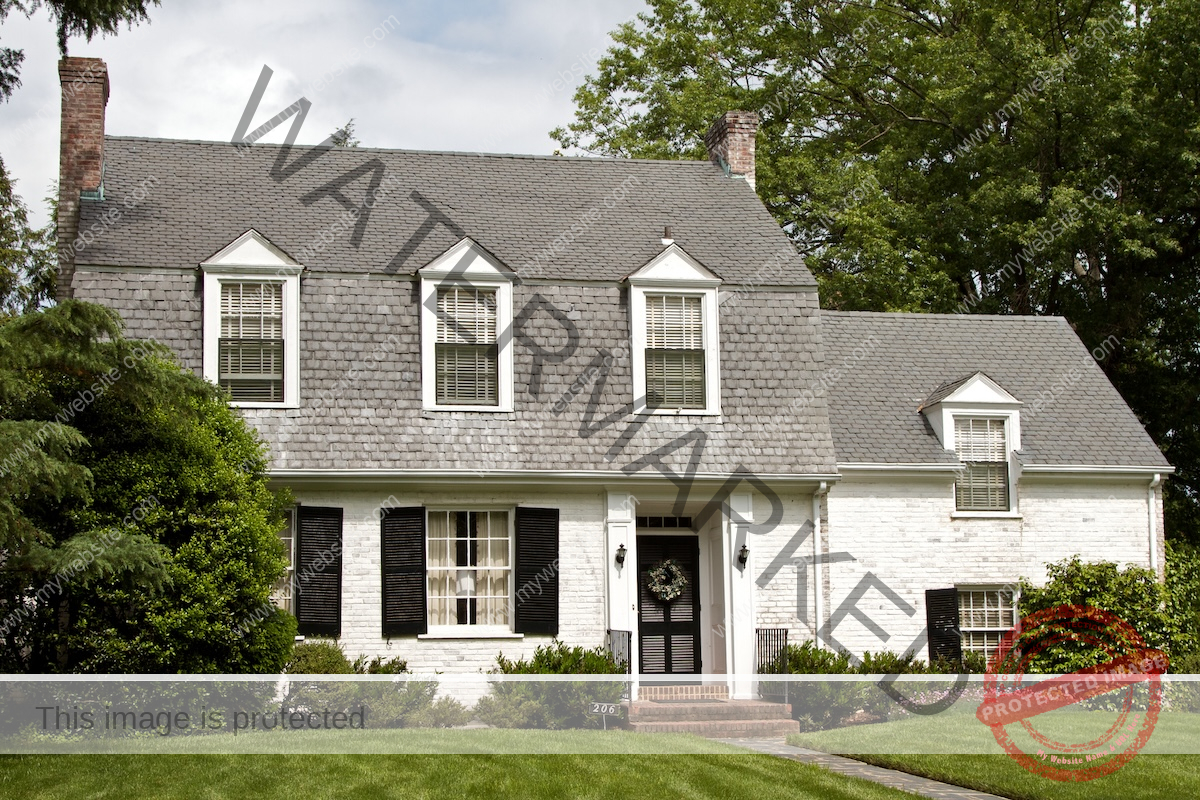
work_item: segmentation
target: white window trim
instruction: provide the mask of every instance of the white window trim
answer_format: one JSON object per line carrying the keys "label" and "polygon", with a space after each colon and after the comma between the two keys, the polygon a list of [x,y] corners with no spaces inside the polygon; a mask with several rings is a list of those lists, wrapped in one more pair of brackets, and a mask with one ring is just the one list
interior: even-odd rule
{"label": "white window trim", "polygon": [[1004,422],[1006,449],[1008,456],[1008,510],[961,510],[957,509],[956,482],[951,487],[951,518],[958,519],[984,518],[1005,519],[1020,519],[1018,488],[1020,465],[1016,453],[1020,448],[1020,425],[1019,410],[1006,405],[956,404],[942,404],[942,427],[946,449],[957,452],[955,436],[955,419],[960,418],[998,419]]}
{"label": "white window trim", "polygon": [[[464,411],[480,413],[507,413],[513,411],[514,384],[513,371],[513,286],[509,273],[472,240],[465,238],[429,265],[420,270],[421,282],[420,294],[422,379],[422,404],[425,411]],[[447,404],[437,404],[436,396],[437,289],[462,286],[496,290],[497,307],[497,340],[498,404],[494,406]]]}
{"label": "white window trim", "polygon": [[[955,588],[958,593],[978,591],[985,592],[1008,591],[1012,597],[1012,605],[1015,623],[1020,624],[1019,604],[1021,596],[1019,584],[1014,581],[1009,583],[963,584],[956,584]],[[961,636],[964,632],[1007,632],[1012,628],[974,628],[962,629],[961,624],[961,599],[956,604],[960,609],[959,631]]]}
{"label": "white window trim", "polygon": [[[428,506],[424,507],[425,519],[425,565],[427,605],[427,633],[417,635],[417,639],[523,639],[525,634],[513,632],[516,593],[515,580],[516,571],[515,558],[515,506],[459,504]],[[488,512],[503,511],[507,513],[509,550],[509,625],[428,625],[429,590],[428,586],[429,560],[429,513],[462,512]]]}
{"label": "white window trim", "polygon": [[264,402],[230,401],[231,406],[243,408],[275,408],[290,409],[299,407],[299,307],[301,266],[271,266],[255,265],[235,266],[223,265],[217,266],[203,265],[203,376],[211,382],[217,384],[219,373],[219,341],[221,325],[221,285],[225,283],[244,282],[279,283],[283,285],[284,370],[284,400],[280,402]]}
{"label": "white window trim", "polygon": [[[717,287],[698,285],[700,281],[638,280],[630,279],[630,303],[634,408],[632,413],[677,416],[695,415],[716,416],[721,415],[720,400],[720,372]],[[701,409],[690,408],[678,409],[665,408],[647,409],[647,394],[645,373],[647,332],[646,317],[646,298],[648,294],[666,294],[701,298],[701,311],[704,327],[705,373],[705,407]]]}
{"label": "white window trim", "polygon": [[[718,292],[722,281],[673,241],[664,239],[665,249],[629,277],[630,297],[629,305],[633,379],[633,413],[645,415],[698,416],[720,417],[721,388],[719,339]],[[701,409],[648,409],[645,375],[647,330],[646,319],[646,297],[647,293],[700,296],[702,300],[702,317],[705,328],[704,342],[705,358],[705,407]]]}
{"label": "white window trim", "polygon": [[295,614],[295,572],[296,544],[296,522],[298,506],[293,505],[286,510],[287,522],[285,528],[288,533],[288,565],[281,582],[286,581],[287,588],[286,597],[279,596],[274,588],[270,597],[276,606],[290,613]]}

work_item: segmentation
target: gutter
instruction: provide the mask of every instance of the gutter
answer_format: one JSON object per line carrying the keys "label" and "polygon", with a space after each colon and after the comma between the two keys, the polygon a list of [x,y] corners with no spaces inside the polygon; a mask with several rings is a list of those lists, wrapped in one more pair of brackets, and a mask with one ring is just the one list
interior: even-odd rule
{"label": "gutter", "polygon": [[1156,490],[1162,483],[1162,477],[1161,473],[1155,473],[1148,487],[1148,522],[1149,544],[1149,560],[1150,568],[1157,577],[1158,571],[1157,526],[1157,513]]}
{"label": "gutter", "polygon": [[[594,481],[610,485],[625,482],[641,484],[668,481],[668,477],[653,469],[645,469],[638,473],[629,474],[616,470],[520,470],[506,469],[484,470],[446,469],[273,469],[268,472],[271,479],[279,482],[300,481],[310,482],[317,481],[393,482],[402,481],[458,481],[526,483],[530,481],[576,483],[583,481]],[[781,484],[816,485],[838,480],[841,476],[836,473],[795,474],[791,473],[773,474],[710,472],[699,472],[689,477],[690,481],[724,482],[736,478],[747,480],[752,478],[764,483]]]}

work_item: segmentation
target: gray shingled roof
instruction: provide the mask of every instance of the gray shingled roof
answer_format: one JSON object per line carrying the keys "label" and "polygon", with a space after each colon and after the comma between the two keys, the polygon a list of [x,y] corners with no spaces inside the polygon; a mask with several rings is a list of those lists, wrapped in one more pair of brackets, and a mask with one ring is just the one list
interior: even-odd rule
{"label": "gray shingled roof", "polygon": [[922,402],[919,408],[924,409],[929,407],[939,402],[952,394],[959,388],[968,382],[974,375],[979,373],[972,373],[957,379],[947,382],[940,385]]}
{"label": "gray shingled roof", "polygon": [[[624,277],[662,251],[663,226],[671,226],[677,244],[730,284],[816,286],[785,235],[744,180],[730,179],[709,162],[515,156],[340,148],[329,151],[279,183],[270,176],[281,147],[257,144],[241,152],[227,143],[107,137],[105,147],[105,202],[82,203],[80,231],[108,229],[77,256],[79,265],[193,268],[251,227],[314,271],[411,273],[468,235],[519,273],[555,279],[615,281]],[[361,175],[340,190],[356,206],[365,196],[377,165],[382,192],[356,247],[345,225],[333,232],[345,210],[333,196],[310,197],[313,192],[362,167]],[[421,199],[441,210],[459,230],[437,224],[416,247],[404,248],[430,216]],[[121,219],[104,224],[101,217],[119,210]],[[323,232],[333,242],[316,251]],[[144,185],[149,193],[138,203],[137,190]],[[307,149],[296,147],[290,158],[299,159]]]}
{"label": "gray shingled roof", "polygon": [[[1141,466],[1169,466],[1164,457],[1066,321],[1060,317],[896,314],[821,311],[821,323],[827,366],[838,371],[837,380],[828,380],[830,422],[839,463],[946,463],[955,459],[943,449],[918,409],[932,391],[948,382],[981,371],[1026,405],[1021,409],[1022,461],[1027,464]],[[1055,398],[1038,411],[1034,401],[1045,397]]]}

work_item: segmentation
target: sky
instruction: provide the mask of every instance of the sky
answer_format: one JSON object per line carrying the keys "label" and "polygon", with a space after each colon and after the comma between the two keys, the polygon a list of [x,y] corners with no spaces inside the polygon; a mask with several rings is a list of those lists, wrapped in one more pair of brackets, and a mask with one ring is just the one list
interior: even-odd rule
{"label": "sky", "polygon": [[[371,2],[367,0],[250,2],[165,0],[150,9],[150,22],[105,38],[70,40],[69,55],[103,58],[111,76],[106,122],[107,134],[229,141],[265,64],[274,72],[251,130],[303,96],[313,103],[297,142],[315,144],[352,117],[362,146],[478,152],[549,154],[557,147],[547,132],[573,119],[572,94],[610,44],[610,32],[645,8],[643,0],[480,0]],[[0,154],[39,227],[47,221],[45,198],[58,174],[59,122],[58,52],[52,20],[43,10],[29,20],[15,11],[0,25],[0,44],[25,50],[20,86],[0,111]],[[290,119],[260,141],[281,142],[290,126]]]}

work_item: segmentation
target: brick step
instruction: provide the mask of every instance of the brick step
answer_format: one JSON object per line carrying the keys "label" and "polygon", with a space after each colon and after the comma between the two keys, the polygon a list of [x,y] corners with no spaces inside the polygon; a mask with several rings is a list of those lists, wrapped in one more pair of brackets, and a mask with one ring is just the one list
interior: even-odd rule
{"label": "brick step", "polygon": [[632,722],[630,728],[635,732],[658,733],[689,733],[711,738],[743,738],[776,737],[800,731],[798,721],[788,719],[768,719],[764,720],[738,720],[651,722]]}
{"label": "brick step", "polygon": [[638,701],[629,707],[628,716],[629,722],[711,721],[728,720],[790,719],[791,707],[784,704],[750,700],[732,701],[688,702],[670,702]]}
{"label": "brick step", "polygon": [[638,687],[638,700],[664,701],[723,700],[728,700],[728,686],[724,684],[714,685],[683,685],[643,684]]}

